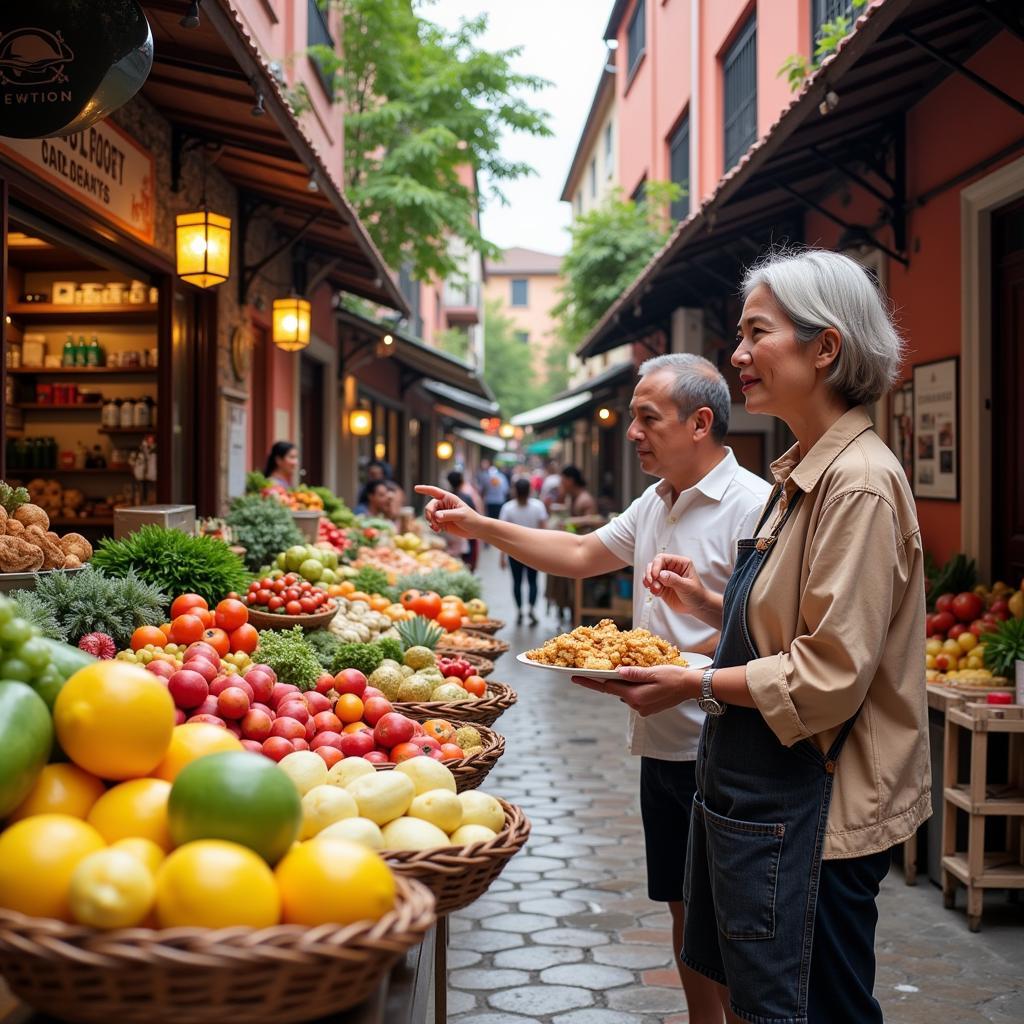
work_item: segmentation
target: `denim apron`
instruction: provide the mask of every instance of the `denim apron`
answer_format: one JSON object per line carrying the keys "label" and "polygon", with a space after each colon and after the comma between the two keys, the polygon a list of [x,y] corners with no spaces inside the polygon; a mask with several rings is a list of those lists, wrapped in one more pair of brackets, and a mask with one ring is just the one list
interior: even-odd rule
{"label": "denim apron", "polygon": [[[826,755],[808,739],[787,748],[781,744],[757,709],[729,706],[722,716],[706,716],[701,736],[684,883],[685,931],[682,959],[688,966],[729,988],[733,1010],[744,1019],[759,1024],[806,1024],[811,951],[823,845],[836,761],[857,715],[844,724]],[[748,630],[746,608],[751,587],[774,548],[778,536],[803,494],[799,489],[769,537],[739,540],[737,562],[724,595],[722,631],[713,666],[740,666],[759,657]],[[754,532],[759,533],[779,498],[778,488]]]}

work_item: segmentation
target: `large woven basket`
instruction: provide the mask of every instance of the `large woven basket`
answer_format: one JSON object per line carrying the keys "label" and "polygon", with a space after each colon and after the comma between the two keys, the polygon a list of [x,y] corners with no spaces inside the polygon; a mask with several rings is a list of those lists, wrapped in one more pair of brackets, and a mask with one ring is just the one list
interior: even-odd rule
{"label": "large woven basket", "polygon": [[506,627],[507,623],[504,620],[489,618],[476,621],[469,620],[465,627],[475,632],[493,635]]}
{"label": "large woven basket", "polygon": [[501,714],[517,702],[517,693],[507,685],[497,682],[488,682],[485,696],[477,699],[451,702],[434,701],[414,702],[394,702],[395,710],[419,721],[437,718],[455,722],[463,722],[491,726]]}
{"label": "large woven basket", "polygon": [[457,631],[481,641],[480,645],[471,650],[446,643],[452,634],[442,637],[435,649],[436,653],[450,656],[471,654],[480,655],[492,661],[509,651],[509,644],[485,633],[479,633],[469,629],[462,629]]}
{"label": "large woven basket", "polygon": [[[484,726],[475,726],[480,733],[484,748],[482,752],[465,758],[443,762],[454,774],[458,792],[475,789],[482,783],[504,752],[505,740],[503,736]],[[378,771],[392,770],[396,765],[389,763],[383,763],[374,765]]]}
{"label": "large woven basket", "polygon": [[467,845],[424,851],[382,851],[383,855],[397,874],[415,879],[429,888],[437,901],[437,914],[447,914],[465,908],[483,895],[514,855],[525,845],[530,833],[530,823],[521,808],[500,800],[505,813],[505,828],[493,839]]}
{"label": "large woven basket", "polygon": [[65,1021],[112,1024],[207,1024],[235,1020],[251,1024],[287,1024],[312,1020],[358,1005],[374,992],[394,963],[421,940],[435,920],[435,900],[427,887],[397,872],[397,907],[375,923],[306,927],[283,925],[258,930],[240,927],[217,930],[190,928],[103,931],[0,910],[0,970],[13,992],[27,1004]]}

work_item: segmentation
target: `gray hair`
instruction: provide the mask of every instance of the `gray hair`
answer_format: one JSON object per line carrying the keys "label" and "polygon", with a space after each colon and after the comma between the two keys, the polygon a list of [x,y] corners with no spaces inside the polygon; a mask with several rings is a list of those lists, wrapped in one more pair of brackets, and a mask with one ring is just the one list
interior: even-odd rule
{"label": "gray hair", "polygon": [[668,370],[675,374],[671,390],[672,398],[677,407],[679,419],[683,420],[698,409],[704,407],[710,408],[713,414],[712,437],[722,443],[728,431],[731,402],[730,391],[724,378],[712,362],[699,355],[686,353],[671,353],[650,358],[643,362],[638,369],[640,379],[655,371]]}
{"label": "gray hair", "polygon": [[866,269],[850,257],[827,250],[809,250],[796,253],[784,251],[773,253],[752,267],[746,274],[742,289],[744,300],[760,285],[766,286],[794,324],[797,340],[805,345],[827,328],[837,329],[842,338],[842,347],[826,381],[838,393],[855,404],[869,404],[878,400],[898,382],[905,348],[877,285]]}

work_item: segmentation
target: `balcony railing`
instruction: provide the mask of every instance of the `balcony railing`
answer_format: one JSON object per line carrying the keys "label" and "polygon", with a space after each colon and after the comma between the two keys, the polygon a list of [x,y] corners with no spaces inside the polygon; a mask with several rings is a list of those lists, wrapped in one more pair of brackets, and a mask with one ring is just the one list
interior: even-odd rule
{"label": "balcony railing", "polygon": [[480,285],[476,282],[446,282],[444,290],[444,305],[449,308],[478,308],[480,304]]}

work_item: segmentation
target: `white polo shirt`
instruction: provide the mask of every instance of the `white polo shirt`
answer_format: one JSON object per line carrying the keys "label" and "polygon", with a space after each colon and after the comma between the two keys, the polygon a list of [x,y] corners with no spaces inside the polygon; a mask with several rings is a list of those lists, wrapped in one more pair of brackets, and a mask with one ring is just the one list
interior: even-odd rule
{"label": "white polo shirt", "polygon": [[[671,485],[665,479],[650,487],[621,514],[595,533],[612,554],[634,567],[633,600],[633,623],[636,628],[645,628],[688,651],[708,642],[716,631],[697,618],[672,611],[663,600],[652,598],[642,583],[645,567],[660,552],[690,557],[703,582],[714,591],[723,592],[733,569],[738,539],[751,537],[771,489],[767,482],[739,466],[731,449],[725,448],[726,457],[694,486],[680,493],[673,504]],[[662,760],[687,761],[696,759],[703,714],[693,700],[645,719],[630,710],[629,737],[631,753]]]}

